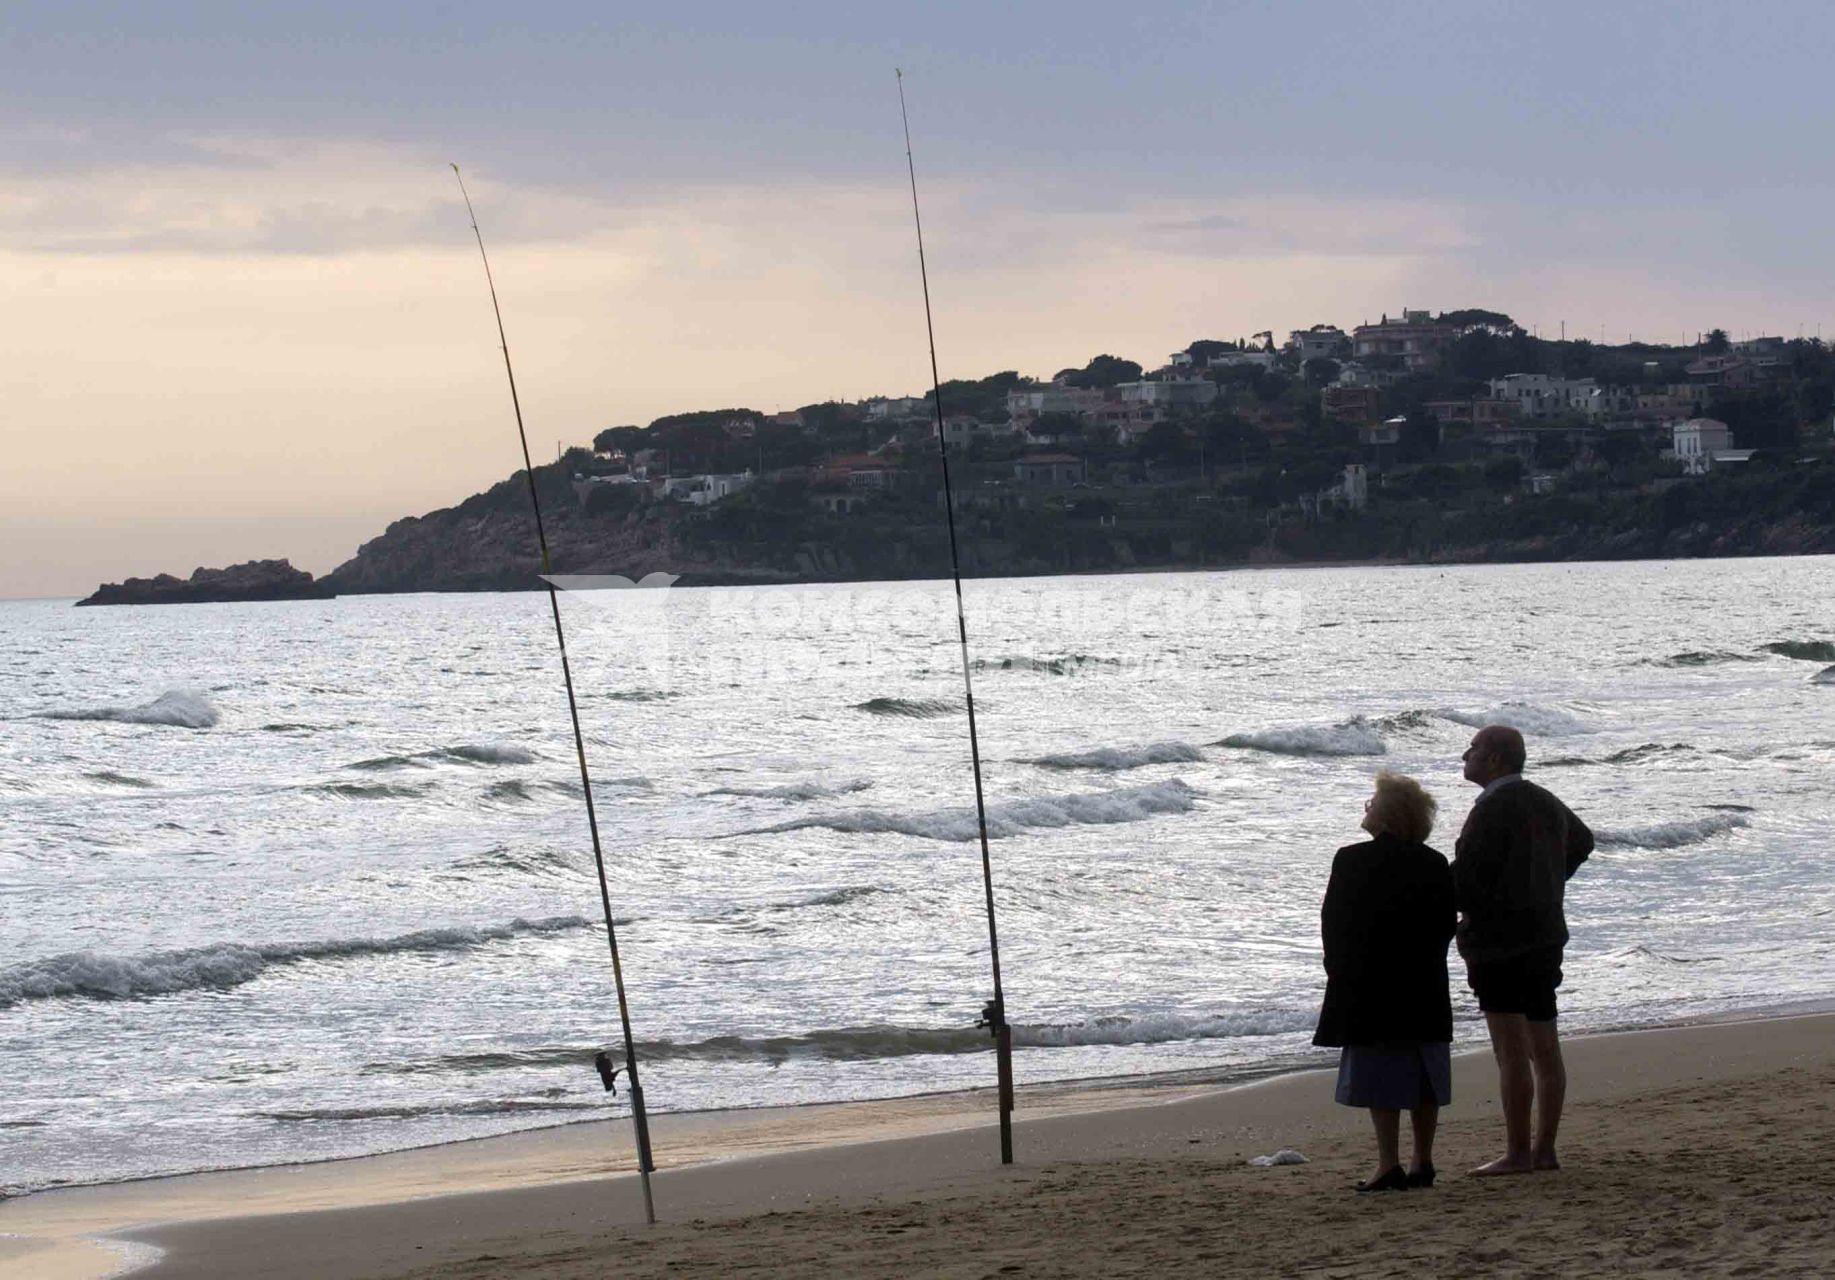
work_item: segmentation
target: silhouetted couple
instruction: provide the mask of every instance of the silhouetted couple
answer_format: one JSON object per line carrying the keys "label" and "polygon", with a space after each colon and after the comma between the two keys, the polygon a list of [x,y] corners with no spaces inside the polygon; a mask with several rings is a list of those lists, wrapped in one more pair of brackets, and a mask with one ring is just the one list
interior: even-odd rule
{"label": "silhouetted couple", "polygon": [[[1568,933],[1563,912],[1564,885],[1593,849],[1592,832],[1557,797],[1522,777],[1526,751],[1519,731],[1497,725],[1479,730],[1464,754],[1464,778],[1482,788],[1459,835],[1452,864],[1425,842],[1433,826],[1437,802],[1412,778],[1381,772],[1361,825],[1373,839],[1337,851],[1321,914],[1327,985],[1314,1044],[1342,1047],[1335,1101],[1371,1111],[1378,1147],[1377,1172],[1357,1187],[1360,1192],[1433,1186],[1432,1150],[1439,1108],[1450,1101],[1451,1008],[1446,949],[1454,937],[1488,1028],[1498,1068],[1506,1131],[1506,1153],[1471,1172],[1484,1176],[1557,1168],[1556,1139],[1567,1083],[1556,1029],[1556,995]],[[1401,1111],[1411,1113],[1413,1157],[1404,1167],[1399,1150]]]}

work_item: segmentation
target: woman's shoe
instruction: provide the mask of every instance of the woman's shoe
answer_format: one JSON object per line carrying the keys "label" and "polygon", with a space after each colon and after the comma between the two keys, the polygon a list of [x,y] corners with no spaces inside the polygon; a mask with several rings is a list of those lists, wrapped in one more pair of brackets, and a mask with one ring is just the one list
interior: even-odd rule
{"label": "woman's shoe", "polygon": [[1375,1179],[1357,1183],[1356,1190],[1359,1194],[1367,1193],[1406,1190],[1410,1185],[1409,1176],[1403,1166],[1398,1164]]}
{"label": "woman's shoe", "polygon": [[1435,1168],[1430,1164],[1420,1170],[1407,1172],[1406,1180],[1408,1188],[1433,1188],[1436,1174]]}

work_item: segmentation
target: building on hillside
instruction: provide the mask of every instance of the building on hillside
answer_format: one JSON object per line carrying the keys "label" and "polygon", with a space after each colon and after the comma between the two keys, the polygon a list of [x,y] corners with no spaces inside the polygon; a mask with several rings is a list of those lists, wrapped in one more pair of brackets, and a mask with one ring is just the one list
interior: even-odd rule
{"label": "building on hillside", "polygon": [[1327,359],[1342,360],[1351,353],[1351,338],[1334,325],[1318,324],[1309,329],[1291,331],[1285,349],[1302,364],[1308,359]]}
{"label": "building on hillside", "polygon": [[844,487],[854,491],[883,491],[894,487],[907,474],[891,459],[871,454],[837,455],[808,470],[811,485]]}
{"label": "building on hillside", "polygon": [[1732,353],[1749,361],[1761,377],[1768,377],[1783,372],[1790,362],[1789,345],[1787,340],[1780,336],[1765,336],[1738,341],[1732,345]]}
{"label": "building on hillside", "polygon": [[1345,467],[1338,481],[1330,487],[1311,494],[1301,494],[1298,504],[1303,517],[1309,520],[1318,519],[1328,508],[1361,512],[1367,507],[1368,497],[1367,472],[1363,463],[1352,463]]}
{"label": "building on hillside", "polygon": [[1264,350],[1250,350],[1228,349],[1211,356],[1206,363],[1207,369],[1225,369],[1245,367],[1270,368],[1276,363],[1277,356],[1275,352]]}
{"label": "building on hillside", "polygon": [[1754,362],[1743,355],[1729,354],[1704,356],[1687,364],[1685,372],[1691,384],[1700,387],[1742,388],[1750,386],[1761,379],[1760,370]]}
{"label": "building on hillside", "polygon": [[1373,387],[1380,388],[1392,385],[1403,375],[1399,371],[1375,369],[1356,361],[1345,361],[1340,364],[1339,373],[1333,385],[1344,387]]}
{"label": "building on hillside", "polygon": [[1456,424],[1468,425],[1481,432],[1515,425],[1525,415],[1521,403],[1515,400],[1474,397],[1466,399],[1428,402],[1424,407],[1441,427]]}
{"label": "building on hillside", "polygon": [[1011,419],[1024,426],[1032,419],[1050,413],[1065,413],[1083,416],[1098,409],[1110,393],[1100,388],[1077,388],[1054,383],[1009,391],[1007,398],[1007,406]]}
{"label": "building on hillside", "polygon": [[875,397],[863,402],[867,419],[873,421],[895,421],[911,417],[921,416],[926,412],[927,402],[923,397],[903,397],[897,398]]}
{"label": "building on hillside", "polygon": [[1196,412],[1215,401],[1218,390],[1216,384],[1207,379],[1183,378],[1123,383],[1116,388],[1122,404],[1132,406],[1151,406],[1171,413]]}
{"label": "building on hillside", "polygon": [[1695,475],[1705,474],[1716,466],[1748,461],[1754,451],[1735,449],[1732,435],[1726,423],[1712,418],[1692,418],[1672,425],[1672,455],[1681,463],[1686,474]]}
{"label": "building on hillside", "polygon": [[1377,324],[1358,325],[1352,334],[1352,356],[1360,360],[1376,357],[1398,357],[1409,372],[1430,370],[1437,365],[1443,353],[1460,335],[1455,327],[1435,322],[1428,311],[1405,310],[1400,318],[1391,319],[1385,314]]}
{"label": "building on hillside", "polygon": [[705,506],[741,491],[753,482],[753,474],[750,470],[740,473],[708,473],[682,477],[665,477],[655,491],[658,497],[667,500],[684,501],[697,506]]}
{"label": "building on hillside", "polygon": [[1045,453],[1024,456],[1012,463],[1015,481],[1025,486],[1061,488],[1084,482],[1086,471],[1084,460],[1065,453]]}
{"label": "building on hillside", "polygon": [[800,410],[788,410],[769,415],[766,420],[769,424],[774,426],[801,429],[805,426],[804,418]]}
{"label": "building on hillside", "polygon": [[1328,420],[1354,424],[1371,422],[1380,418],[1382,411],[1382,391],[1375,387],[1334,385],[1323,388],[1321,392],[1321,414]]}
{"label": "building on hillside", "polygon": [[1542,373],[1514,373],[1488,383],[1493,400],[1516,404],[1519,415],[1525,418],[1544,418],[1568,415],[1596,417],[1600,409],[1599,388],[1594,379],[1565,379]]}
{"label": "building on hillside", "polygon": [[1402,430],[1407,420],[1404,415],[1397,415],[1378,422],[1369,422],[1359,426],[1358,431],[1360,444],[1372,447],[1391,447],[1399,444]]}

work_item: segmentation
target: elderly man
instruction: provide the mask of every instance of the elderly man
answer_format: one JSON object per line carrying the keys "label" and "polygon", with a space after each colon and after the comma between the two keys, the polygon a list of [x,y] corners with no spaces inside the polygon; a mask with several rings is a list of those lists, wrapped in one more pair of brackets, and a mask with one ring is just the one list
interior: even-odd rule
{"label": "elderly man", "polygon": [[1566,1089],[1566,1076],[1557,1034],[1555,990],[1561,982],[1562,950],[1569,936],[1563,911],[1564,885],[1594,848],[1592,831],[1553,794],[1521,777],[1526,757],[1522,735],[1512,727],[1492,726],[1478,731],[1464,754],[1464,778],[1483,788],[1458,837],[1452,866],[1458,909],[1457,945],[1487,1024],[1499,1074],[1507,1147],[1504,1154],[1472,1171],[1483,1176],[1557,1169],[1556,1140]]}

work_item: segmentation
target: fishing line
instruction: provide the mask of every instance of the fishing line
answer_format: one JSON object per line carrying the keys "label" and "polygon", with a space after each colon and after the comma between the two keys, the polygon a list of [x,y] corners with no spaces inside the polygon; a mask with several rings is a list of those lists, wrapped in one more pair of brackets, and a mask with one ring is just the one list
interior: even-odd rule
{"label": "fishing line", "polygon": [[594,805],[582,731],[566,645],[538,491],[498,299],[481,232],[457,163],[451,165],[459,184],[483,262],[502,350],[536,525],[544,583],[548,591],[571,720],[606,927],[624,1041],[624,1067],[616,1069],[602,1052],[594,1062],[606,1090],[610,1092],[619,1069],[627,1073],[631,1100],[646,1221],[656,1223],[650,1178],[654,1168],[643,1096],[638,1074],[638,1063],[609,892],[607,872]]}
{"label": "fishing line", "polygon": [[988,833],[962,589],[962,582],[945,427],[914,164],[901,68],[896,73],[906,147],[932,375],[938,445],[941,458],[957,620],[963,670],[990,947],[993,994],[978,1025],[986,1026],[995,1040],[998,1073],[1001,1156],[1003,1165],[1013,1163],[1011,1119],[1013,1108],[1013,1087],[1010,1027],[1005,1016]]}

